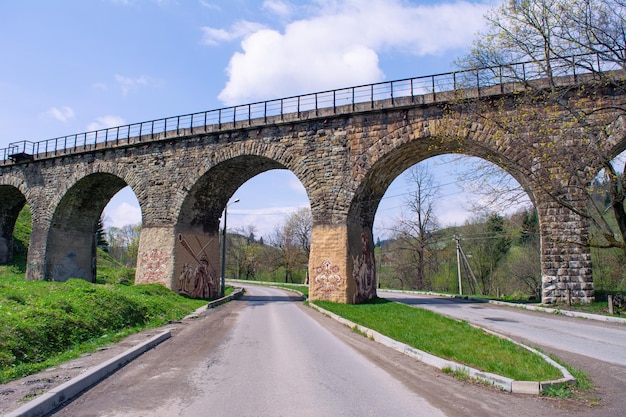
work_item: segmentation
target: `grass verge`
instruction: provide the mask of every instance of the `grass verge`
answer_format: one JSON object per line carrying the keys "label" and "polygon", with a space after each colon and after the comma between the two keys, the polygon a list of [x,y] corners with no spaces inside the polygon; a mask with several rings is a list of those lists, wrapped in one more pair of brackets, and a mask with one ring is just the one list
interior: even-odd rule
{"label": "grass verge", "polygon": [[21,272],[12,267],[0,267],[0,383],[4,383],[36,372],[94,350],[98,347],[115,342],[132,333],[149,328],[154,328],[183,317],[192,311],[206,304],[207,300],[196,300],[183,297],[158,284],[136,285],[92,284],[80,279],[73,279],[64,283],[40,281],[25,281]]}
{"label": "grass verge", "polygon": [[355,305],[340,304],[324,301],[313,301],[319,306],[351,321],[369,328],[394,339],[439,357],[461,363],[471,367],[521,381],[539,381],[554,380],[562,377],[561,373],[539,356],[507,340],[491,335],[471,326],[466,322],[458,321],[427,310],[411,307],[384,299],[378,298],[367,303]]}
{"label": "grass verge", "polygon": [[542,391],[541,395],[554,398],[571,398],[582,399],[592,406],[597,405],[597,399],[585,398],[584,394],[590,392],[593,387],[593,382],[589,376],[584,372],[574,368],[564,363],[553,355],[550,355],[551,359],[563,366],[577,379],[575,384],[564,383],[551,385]]}

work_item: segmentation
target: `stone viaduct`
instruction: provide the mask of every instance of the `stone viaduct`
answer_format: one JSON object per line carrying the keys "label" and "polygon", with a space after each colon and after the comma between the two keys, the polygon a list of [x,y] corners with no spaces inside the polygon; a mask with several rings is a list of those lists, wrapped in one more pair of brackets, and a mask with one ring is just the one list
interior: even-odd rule
{"label": "stone viaduct", "polygon": [[[27,279],[64,281],[71,277],[95,280],[95,233],[98,220],[108,201],[122,188],[129,185],[135,193],[143,215],[135,283],[160,283],[176,291],[202,296],[219,284],[220,257],[219,230],[221,214],[232,195],[247,180],[270,169],[288,169],[298,177],[309,196],[313,219],[309,272],[311,298],[356,303],[373,297],[376,291],[372,228],[377,207],[387,187],[403,171],[414,164],[439,154],[458,153],[488,159],[505,169],[524,187],[538,209],[541,235],[543,302],[554,302],[570,296],[575,300],[591,301],[594,297],[589,247],[576,243],[588,240],[588,224],[582,217],[558,204],[531,176],[532,172],[560,173],[558,160],[538,157],[512,145],[489,125],[473,117],[465,107],[452,105],[459,91],[433,76],[324,92],[129,125],[43,141],[12,144],[0,162],[0,264],[9,261],[12,255],[12,235],[17,215],[25,203],[31,207],[33,227],[27,260]],[[515,101],[514,85],[496,84],[465,89],[464,98],[472,97],[487,106],[482,115],[482,121],[510,111],[513,118],[520,108],[489,108],[492,99],[505,97]],[[624,106],[625,97],[607,88],[576,98],[591,108],[609,100]],[[597,173],[600,165],[589,167],[589,161],[576,156],[585,153],[585,141],[572,139],[563,144],[564,151],[580,162],[579,170]],[[616,155],[626,147],[621,130],[606,141],[607,152]],[[576,205],[576,194],[563,178],[564,189],[557,191]],[[526,135],[534,136],[535,123],[527,123]],[[447,82],[454,74],[445,74]]]}

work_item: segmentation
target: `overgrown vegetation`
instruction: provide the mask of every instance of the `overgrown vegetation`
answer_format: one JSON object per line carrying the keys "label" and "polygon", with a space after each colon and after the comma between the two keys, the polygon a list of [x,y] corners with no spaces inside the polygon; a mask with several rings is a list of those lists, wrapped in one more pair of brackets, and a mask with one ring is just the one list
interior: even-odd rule
{"label": "overgrown vegetation", "polygon": [[355,323],[362,325],[394,339],[437,356],[500,375],[523,381],[538,381],[555,380],[562,376],[559,371],[537,355],[507,340],[488,334],[464,322],[448,318],[429,311],[378,298],[366,303],[357,305],[340,304],[324,301],[314,301],[316,305],[333,312]]}
{"label": "overgrown vegetation", "polygon": [[178,295],[158,284],[132,286],[134,269],[125,267],[100,249],[98,253],[98,275],[96,285],[76,278],[63,283],[42,281],[26,281],[24,277],[26,256],[31,227],[30,211],[27,206],[20,214],[14,230],[14,256],[12,264],[0,266],[0,383],[28,375],[121,339],[127,335],[140,330],[159,326],[183,317],[192,311],[206,304],[206,300],[193,300]]}
{"label": "overgrown vegetation", "polygon": [[68,354],[105,343],[109,343],[140,329],[156,327],[165,324],[169,321],[179,319],[200,306],[205,305],[207,301],[186,299],[157,284],[132,286],[108,284],[104,285],[94,284],[78,279],[72,279],[64,283],[40,281],[25,281],[22,274],[9,271],[11,267],[0,267],[0,370],[0,383],[32,373],[49,366],[57,361],[59,356],[66,358]]}

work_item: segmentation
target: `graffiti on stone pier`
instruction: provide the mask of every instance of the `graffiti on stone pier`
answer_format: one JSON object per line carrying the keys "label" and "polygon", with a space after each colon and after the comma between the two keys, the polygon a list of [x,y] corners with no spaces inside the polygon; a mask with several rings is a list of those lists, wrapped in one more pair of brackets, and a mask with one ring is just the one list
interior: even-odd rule
{"label": "graffiti on stone pier", "polygon": [[140,263],[144,278],[143,283],[164,283],[168,260],[168,256],[161,250],[157,249],[153,249],[143,253],[140,259]]}
{"label": "graffiti on stone pier", "polygon": [[209,263],[209,257],[204,250],[212,243],[213,239],[210,239],[205,245],[200,241],[196,235],[195,239],[200,250],[194,251],[194,250],[183,234],[178,234],[178,241],[186,251],[193,259],[193,263],[185,262],[178,278],[179,282],[179,293],[195,298],[208,299],[217,295],[217,270]]}
{"label": "graffiti on stone pier", "polygon": [[354,267],[353,272],[353,278],[356,284],[356,290],[354,296],[354,302],[356,303],[367,300],[373,297],[375,292],[375,276],[374,253],[371,249],[372,247],[370,240],[366,233],[361,233],[362,254],[353,258],[353,263]]}
{"label": "graffiti on stone pier", "polygon": [[316,267],[316,275],[314,279],[316,286],[315,290],[324,294],[324,299],[330,299],[331,294],[339,289],[339,285],[342,280],[342,278],[339,273],[339,268],[337,265],[333,265],[331,259],[325,259],[320,266]]}

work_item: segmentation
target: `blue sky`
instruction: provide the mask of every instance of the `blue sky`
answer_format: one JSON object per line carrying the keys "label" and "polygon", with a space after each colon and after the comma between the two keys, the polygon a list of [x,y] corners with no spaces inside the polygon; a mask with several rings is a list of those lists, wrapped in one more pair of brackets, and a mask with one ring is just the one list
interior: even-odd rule
{"label": "blue sky", "polygon": [[[286,1],[282,0],[56,0],[4,0],[0,2],[0,126],[0,148],[19,140],[35,141],[95,129],[315,91],[451,71],[454,59],[467,53],[476,32],[483,28],[485,11],[497,4],[494,0],[479,1],[337,0]],[[274,170],[251,179],[233,195],[241,201],[229,209],[229,229],[254,224],[258,234],[267,236],[286,214],[309,203],[303,188],[292,173]],[[432,162],[437,184],[445,184],[437,214],[443,224],[462,224],[469,214],[461,200],[467,199],[454,186],[457,174],[452,163],[439,159]],[[401,175],[390,187],[377,213],[375,236],[385,237],[385,231],[399,215],[403,197],[408,192],[406,179]],[[140,212],[132,193],[126,189],[104,210],[108,226],[140,222]]]}

